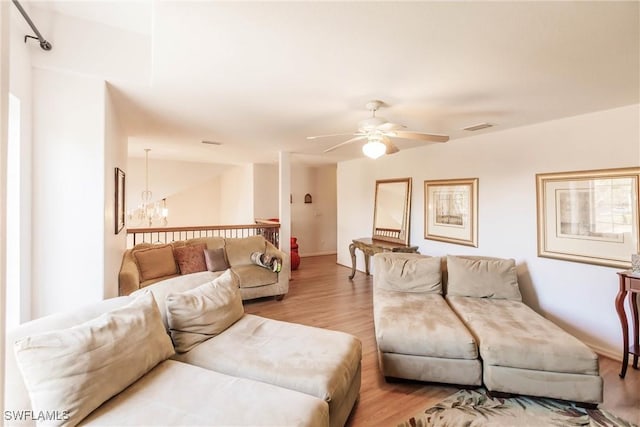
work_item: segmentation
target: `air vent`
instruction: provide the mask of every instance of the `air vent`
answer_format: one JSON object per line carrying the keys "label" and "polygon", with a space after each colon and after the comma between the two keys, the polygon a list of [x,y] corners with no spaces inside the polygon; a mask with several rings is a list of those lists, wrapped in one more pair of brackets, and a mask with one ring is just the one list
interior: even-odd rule
{"label": "air vent", "polygon": [[494,125],[487,123],[481,123],[473,125],[464,128],[463,130],[470,131],[476,131],[487,128],[491,127]]}
{"label": "air vent", "polygon": [[203,140],[201,141],[203,144],[214,145],[222,145],[222,143],[221,142],[213,141]]}

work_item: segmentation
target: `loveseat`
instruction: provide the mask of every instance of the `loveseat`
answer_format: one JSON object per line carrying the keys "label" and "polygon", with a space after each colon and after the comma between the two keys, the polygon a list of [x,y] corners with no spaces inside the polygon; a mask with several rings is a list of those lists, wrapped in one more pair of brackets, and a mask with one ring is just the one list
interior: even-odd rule
{"label": "loveseat", "polygon": [[[186,287],[196,284],[201,284],[214,279],[229,268],[237,278],[243,300],[272,296],[281,299],[288,291],[290,257],[278,249],[261,235],[241,238],[206,237],[178,241],[168,244],[156,244],[144,243],[138,244],[124,253],[119,276],[119,296],[129,295],[137,290],[158,282],[170,281],[170,286],[186,283]],[[255,264],[251,259],[252,252],[263,252],[282,261],[280,272],[275,272]]]}
{"label": "loveseat", "polygon": [[443,258],[412,254],[383,253],[374,255],[374,323],[381,370],[385,376],[466,385],[484,385],[491,394],[518,394],[556,398],[596,406],[603,399],[603,381],[599,375],[598,356],[583,343],[534,311],[522,302],[514,260],[485,257],[449,256]]}
{"label": "loveseat", "polygon": [[194,286],[186,291],[169,290],[164,286],[152,285],[134,295],[109,299],[70,313],[52,315],[23,324],[8,335],[5,422],[9,425],[32,425],[35,419],[48,419],[47,425],[108,425],[307,426],[343,426],[359,395],[362,350],[360,340],[348,334],[268,319],[244,313],[236,277],[229,270],[210,282]]}

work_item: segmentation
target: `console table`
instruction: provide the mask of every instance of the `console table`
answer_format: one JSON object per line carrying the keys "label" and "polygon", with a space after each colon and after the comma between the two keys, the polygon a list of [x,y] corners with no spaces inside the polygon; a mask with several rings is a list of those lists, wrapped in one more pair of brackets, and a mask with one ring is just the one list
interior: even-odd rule
{"label": "console table", "polygon": [[[638,358],[640,355],[639,330],[638,308],[636,295],[640,292],[640,275],[632,274],[630,270],[616,273],[619,275],[619,291],[615,300],[615,307],[621,323],[623,339],[623,357],[622,368],[619,377],[624,378],[627,370],[629,358],[629,354],[633,354],[633,368],[638,370]],[[627,294],[632,317],[633,327],[633,344],[629,348],[629,335],[627,318],[624,308],[624,299]]]}
{"label": "console table", "polygon": [[383,252],[394,252],[417,253],[418,249],[418,246],[409,246],[397,243],[394,243],[368,238],[353,239],[349,247],[352,263],[352,271],[349,280],[354,278],[356,271],[356,249],[360,249],[364,253],[366,275],[369,275],[369,263],[370,257],[376,253]]}

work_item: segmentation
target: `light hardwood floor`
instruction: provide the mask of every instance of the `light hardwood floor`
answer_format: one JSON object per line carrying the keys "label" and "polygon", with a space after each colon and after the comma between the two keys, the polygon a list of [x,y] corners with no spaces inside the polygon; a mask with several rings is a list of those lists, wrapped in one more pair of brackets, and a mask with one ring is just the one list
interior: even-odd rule
{"label": "light hardwood floor", "polygon": [[[432,405],[459,389],[455,387],[410,381],[386,383],[379,372],[372,314],[372,278],[358,271],[353,281],[348,280],[350,269],[336,264],[336,256],[303,257],[299,270],[292,272],[289,293],[281,302],[271,298],[245,303],[245,312],[275,319],[346,332],[357,336],[363,343],[362,382],[360,398],[348,422],[348,426],[355,427],[391,426]],[[620,362],[601,357],[600,362],[601,374],[604,378],[605,401],[600,407],[640,425],[640,370],[635,370],[630,367],[624,380],[619,378]],[[610,309],[615,310],[612,300]]]}

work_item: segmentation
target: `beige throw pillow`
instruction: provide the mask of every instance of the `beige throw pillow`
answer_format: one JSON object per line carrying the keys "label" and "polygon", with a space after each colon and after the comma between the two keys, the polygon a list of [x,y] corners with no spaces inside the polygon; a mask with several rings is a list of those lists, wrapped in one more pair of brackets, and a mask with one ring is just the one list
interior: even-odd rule
{"label": "beige throw pillow", "polygon": [[376,286],[383,289],[406,292],[442,293],[441,272],[441,261],[440,257],[429,257],[418,254],[394,253],[387,254],[376,254],[374,258],[375,272],[374,279]]}
{"label": "beige throw pillow", "polygon": [[105,313],[94,319],[67,329],[53,331],[23,338],[14,344],[14,351],[30,397],[33,409],[37,414],[41,411],[59,411],[66,415],[55,421],[50,421],[49,425],[75,425],[83,419],[104,402],[124,389],[161,362],[175,353],[161,319],[160,313],[151,293],[147,292],[124,307]]}
{"label": "beige throw pillow", "polygon": [[137,262],[141,277],[141,281],[145,281],[161,277],[174,275],[178,273],[176,263],[174,259],[173,250],[171,245],[161,245],[145,249],[139,250],[135,250],[133,254]]}
{"label": "beige throw pillow", "polygon": [[229,271],[227,271],[214,280],[191,290],[181,293],[167,294],[166,303],[167,318],[171,335],[176,351],[180,353],[187,352],[198,344],[220,334],[244,315],[244,310],[240,293],[237,283]]}
{"label": "beige throw pillow", "polygon": [[522,299],[517,280],[515,260],[509,259],[470,257],[447,256],[447,268],[448,272],[447,293],[449,295],[516,300],[521,301]]}

